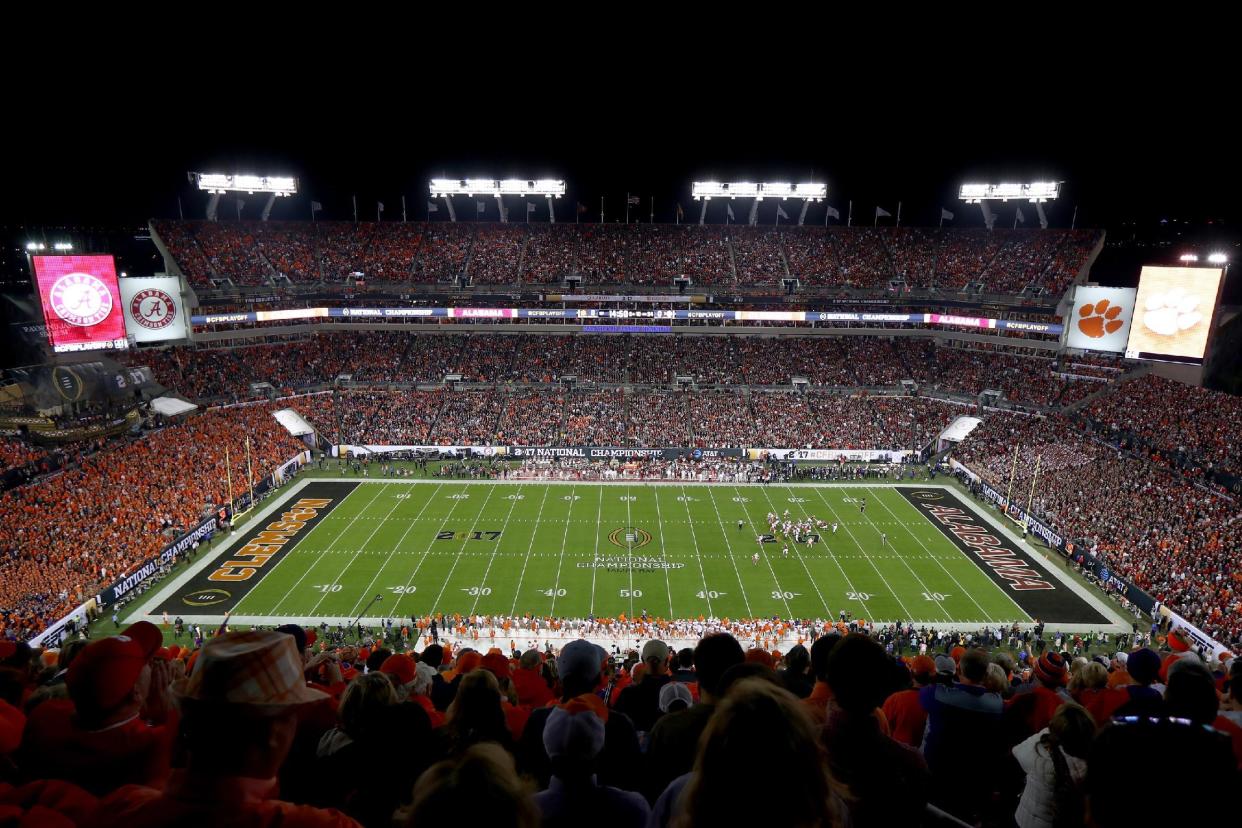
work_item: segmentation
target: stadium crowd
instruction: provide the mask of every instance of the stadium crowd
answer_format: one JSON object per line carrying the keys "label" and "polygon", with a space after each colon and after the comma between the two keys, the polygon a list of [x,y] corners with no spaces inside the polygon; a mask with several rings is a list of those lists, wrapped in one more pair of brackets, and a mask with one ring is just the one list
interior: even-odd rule
{"label": "stadium crowd", "polygon": [[589,284],[671,285],[673,279],[685,276],[697,285],[778,285],[787,275],[813,286],[887,287],[889,280],[904,279],[909,286],[958,290],[971,282],[982,283],[990,292],[1015,294],[1030,286],[1058,296],[1082,269],[1100,236],[1092,231],[1040,230],[962,230],[854,227],[772,227],[639,224],[587,224],[529,225],[479,222],[346,222],[158,221],[154,227],[191,283],[201,287],[226,278],[240,285],[276,284],[281,278],[297,283],[339,282],[356,274],[375,282],[447,283],[463,276],[477,284],[557,283],[573,272]]}
{"label": "stadium crowd", "polygon": [[134,351],[121,358],[128,365],[149,365],[160,383],[197,400],[237,400],[264,394],[250,388],[252,383],[268,383],[281,393],[331,384],[344,374],[355,382],[440,384],[449,374],[459,374],[466,382],[549,384],[569,375],[585,382],[671,386],[682,376],[704,386],[789,385],[798,377],[815,386],[850,388],[897,386],[908,378],[923,387],[974,397],[987,390],[1000,391],[1010,403],[1043,408],[1064,407],[1102,389],[1106,383],[1058,377],[1051,358],[983,347],[968,348],[941,346],[929,341],[867,337],[599,336],[552,334],[415,334],[381,331],[320,334],[291,341],[229,349],[193,349],[182,346]]}
{"label": "stadium crowd", "polygon": [[1114,441],[1124,441],[1128,447],[1148,455],[1157,461],[1193,472],[1216,470],[1242,476],[1242,398],[1200,387],[1189,386],[1149,374],[1131,382],[1123,383],[1116,391],[1093,402],[1086,411],[1087,416],[1098,423]]}
{"label": "stadium crowd", "polygon": [[1019,452],[1013,491],[1027,493],[1039,465],[1032,511],[1070,539],[1082,544],[1105,561],[1112,572],[1128,579],[1220,641],[1233,642],[1242,638],[1242,570],[1237,565],[1237,553],[1242,547],[1242,511],[1235,500],[1216,495],[1159,466],[1125,454],[1080,432],[1067,417],[989,416],[954,453],[957,459],[1003,491],[1010,485],[1015,445]]}
{"label": "stadium crowd", "polygon": [[[758,824],[839,828],[902,825],[1122,826],[1220,821],[1220,796],[1144,796],[1132,784],[1152,760],[1166,758],[1206,793],[1228,795],[1242,768],[1242,661],[1204,663],[1197,655],[1140,648],[1088,659],[1037,639],[1019,653],[926,635],[917,654],[898,656],[893,645],[905,632],[830,630],[781,653],[717,631],[678,651],[656,637],[611,652],[584,638],[524,651],[449,641],[450,619],[440,616],[444,640],[433,625],[388,627],[360,646],[329,643],[330,631],[287,624],[271,630],[220,630],[183,643],[147,620],[131,624],[118,636],[71,640],[48,652],[7,643],[0,655],[0,817],[13,825],[91,826],[429,826],[457,822],[510,826],[660,826]],[[754,774],[769,765],[778,776],[780,795],[760,796]]]}
{"label": "stadium crowd", "polygon": [[304,447],[274,421],[269,405],[217,410],[153,432],[140,439],[118,441],[56,475],[2,493],[0,501],[0,601],[0,638],[35,634],[106,585],[119,578],[170,543],[175,532],[192,526],[206,513],[227,500],[224,446],[229,445],[234,498],[248,490],[245,441],[248,437],[255,476],[261,480]]}

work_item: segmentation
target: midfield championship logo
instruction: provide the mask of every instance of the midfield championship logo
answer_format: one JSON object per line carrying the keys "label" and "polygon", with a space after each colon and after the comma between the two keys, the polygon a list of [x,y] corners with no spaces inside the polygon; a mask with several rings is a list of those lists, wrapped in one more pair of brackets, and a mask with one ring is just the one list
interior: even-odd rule
{"label": "midfield championship logo", "polygon": [[176,305],[172,297],[163,290],[155,289],[145,289],[134,295],[129,307],[130,316],[138,324],[148,329],[158,330],[171,325],[176,317]]}
{"label": "midfield championship logo", "polygon": [[632,527],[619,527],[608,534],[608,541],[616,546],[630,550],[639,549],[649,544],[652,540],[651,534],[644,529]]}
{"label": "midfield championship logo", "polygon": [[79,327],[87,327],[95,325],[107,318],[112,311],[113,303],[112,296],[107,286],[99,279],[89,273],[75,272],[61,277],[55,281],[49,292],[50,304],[53,311],[60,319],[71,325]]}

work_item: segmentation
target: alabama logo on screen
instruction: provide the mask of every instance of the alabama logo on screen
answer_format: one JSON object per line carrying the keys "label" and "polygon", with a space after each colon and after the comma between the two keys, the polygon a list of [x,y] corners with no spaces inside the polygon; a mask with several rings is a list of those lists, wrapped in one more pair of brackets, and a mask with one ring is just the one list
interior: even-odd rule
{"label": "alabama logo on screen", "polygon": [[148,329],[157,330],[167,327],[174,321],[176,314],[176,308],[175,303],[171,296],[162,290],[154,289],[145,289],[134,295],[129,308],[131,316],[136,323]]}
{"label": "alabama logo on screen", "polygon": [[113,305],[112,297],[106,285],[96,277],[88,273],[74,272],[61,277],[53,284],[49,293],[49,299],[54,313],[68,324],[81,327],[88,327],[100,323],[110,315]]}

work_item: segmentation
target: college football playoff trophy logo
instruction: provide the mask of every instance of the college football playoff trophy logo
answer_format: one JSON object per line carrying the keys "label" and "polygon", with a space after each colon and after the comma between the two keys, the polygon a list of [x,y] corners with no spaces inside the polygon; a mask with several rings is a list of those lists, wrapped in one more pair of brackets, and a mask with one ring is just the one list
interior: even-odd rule
{"label": "college football playoff trophy logo", "polygon": [[96,277],[88,273],[74,272],[61,277],[52,285],[49,296],[53,312],[66,323],[80,327],[87,327],[95,325],[106,319],[111,312],[113,305],[112,297],[106,285]]}
{"label": "college football playoff trophy logo", "polygon": [[154,289],[145,289],[134,295],[129,308],[131,316],[136,323],[148,329],[155,330],[165,328],[174,321],[176,313],[175,303],[171,296],[162,290]]}

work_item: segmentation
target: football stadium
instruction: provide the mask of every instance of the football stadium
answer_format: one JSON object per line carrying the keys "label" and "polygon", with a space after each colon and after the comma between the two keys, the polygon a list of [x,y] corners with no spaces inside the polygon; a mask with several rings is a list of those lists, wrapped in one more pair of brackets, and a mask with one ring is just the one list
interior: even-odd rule
{"label": "football stadium", "polygon": [[[1111,826],[1158,818],[1227,822],[1242,752],[1242,416],[1237,236],[1225,222],[1160,218],[1140,227],[1078,202],[1092,187],[1033,162],[1027,175],[927,176],[940,183],[891,199],[837,185],[833,172],[720,175],[691,165],[641,192],[614,181],[602,160],[579,180],[535,162],[426,160],[429,171],[360,197],[337,161],[209,164],[202,155],[152,165],[172,194],[139,224],[6,224],[4,361],[0,403],[0,825],[770,825]],[[1171,791],[1143,790],[1157,768],[1179,778]],[[755,170],[782,169],[751,147]],[[776,791],[757,795],[769,766]]]}

